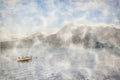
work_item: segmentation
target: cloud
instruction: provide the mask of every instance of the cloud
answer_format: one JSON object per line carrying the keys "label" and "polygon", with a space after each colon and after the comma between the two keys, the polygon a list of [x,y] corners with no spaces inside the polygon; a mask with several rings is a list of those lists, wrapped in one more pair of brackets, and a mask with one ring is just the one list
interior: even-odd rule
{"label": "cloud", "polygon": [[9,32],[22,33],[20,34],[30,33],[38,31],[46,33],[48,32],[52,32],[59,29],[67,23],[71,23],[92,24],[101,24],[99,23],[112,24],[119,25],[120,23],[120,15],[119,17],[120,11],[120,1],[118,0],[114,1],[114,0],[76,0],[51,0],[47,1],[39,0],[5,0],[0,4],[3,6],[0,6],[1,7],[1,11],[0,11],[2,14],[1,19],[0,19],[3,24],[2,25],[5,29],[11,31]]}

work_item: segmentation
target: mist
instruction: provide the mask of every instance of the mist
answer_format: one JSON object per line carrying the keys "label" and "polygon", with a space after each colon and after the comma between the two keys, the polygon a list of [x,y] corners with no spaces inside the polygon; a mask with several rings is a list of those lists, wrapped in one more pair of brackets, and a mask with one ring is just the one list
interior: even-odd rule
{"label": "mist", "polygon": [[[120,80],[120,0],[0,0],[0,80]],[[30,56],[31,60],[24,62],[18,62],[18,57],[26,57]]]}
{"label": "mist", "polygon": [[[33,34],[29,36],[25,37],[21,39],[14,39],[10,41],[2,41],[0,47],[1,45],[0,68],[0,79],[19,80],[71,80],[108,80],[106,79],[113,80],[119,80],[120,78],[119,72],[120,68],[120,37],[119,35],[120,31],[119,27],[109,26],[100,26],[102,27],[97,26],[77,25],[78,26],[74,25],[68,24],[70,25],[66,25],[61,29],[57,32],[53,34],[49,34],[44,36],[44,34],[40,33]],[[20,56],[25,56],[27,55],[32,56],[32,60],[28,62],[22,62],[24,63],[18,62],[16,60],[16,58]]]}

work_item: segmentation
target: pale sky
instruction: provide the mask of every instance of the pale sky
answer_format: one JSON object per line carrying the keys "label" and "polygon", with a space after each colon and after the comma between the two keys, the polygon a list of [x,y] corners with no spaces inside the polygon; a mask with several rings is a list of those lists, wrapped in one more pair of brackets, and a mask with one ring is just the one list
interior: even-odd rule
{"label": "pale sky", "polygon": [[120,0],[0,0],[0,27],[5,28],[3,29],[13,33],[21,33],[21,34],[34,32],[38,31],[39,32],[52,32],[59,29],[65,25],[66,23],[70,23],[89,24],[109,24],[120,25]]}

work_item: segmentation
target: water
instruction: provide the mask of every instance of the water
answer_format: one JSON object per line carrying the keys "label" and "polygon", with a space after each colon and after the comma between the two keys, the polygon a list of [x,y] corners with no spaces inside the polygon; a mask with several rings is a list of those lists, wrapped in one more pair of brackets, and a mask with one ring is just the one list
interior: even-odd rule
{"label": "water", "polygon": [[[34,45],[31,47],[23,47],[19,48],[15,47],[6,49],[2,49],[0,59],[0,80],[119,80],[120,78],[120,56],[119,54],[120,50],[118,49],[104,49],[106,48],[100,49],[87,49],[76,47],[60,48],[56,48],[48,47],[41,45]],[[24,63],[18,62],[16,60],[16,58],[20,56],[27,56],[32,56],[32,60],[28,62],[22,62]]]}

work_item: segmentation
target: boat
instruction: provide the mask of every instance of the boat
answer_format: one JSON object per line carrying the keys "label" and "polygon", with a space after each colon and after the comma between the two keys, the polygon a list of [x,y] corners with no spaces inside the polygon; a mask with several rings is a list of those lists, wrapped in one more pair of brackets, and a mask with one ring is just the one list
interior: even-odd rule
{"label": "boat", "polygon": [[32,56],[20,56],[22,57],[18,57],[17,60],[19,62],[24,62],[32,60]]}

